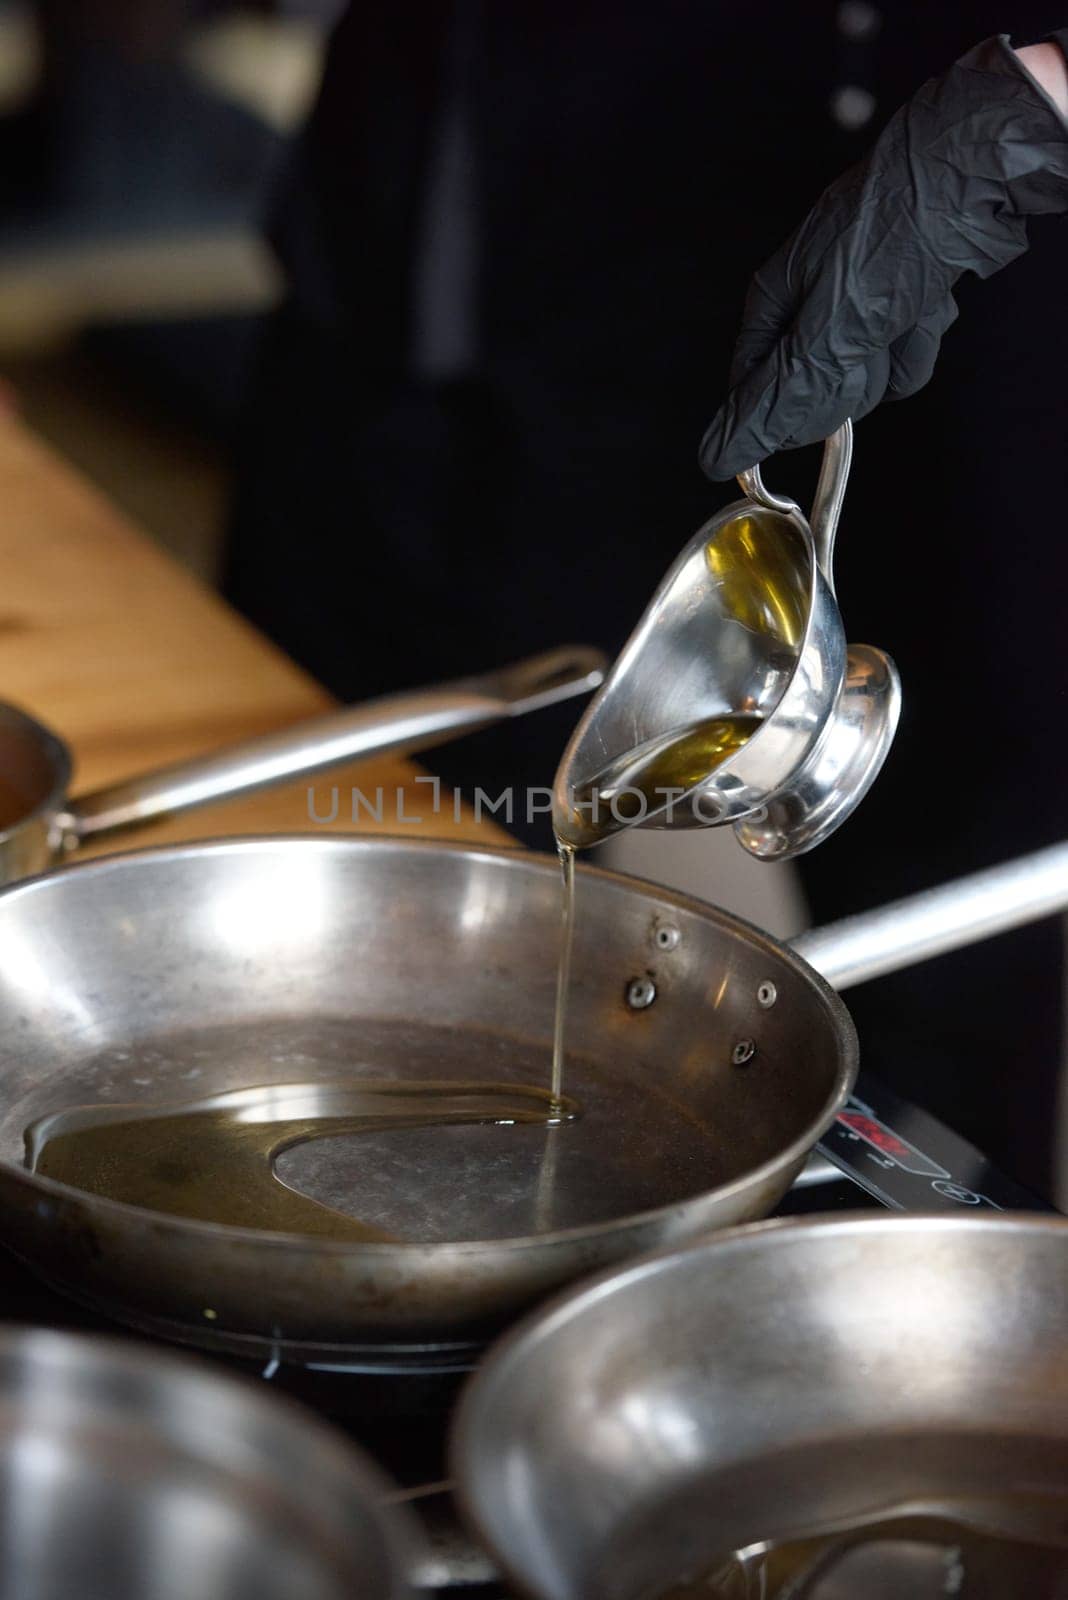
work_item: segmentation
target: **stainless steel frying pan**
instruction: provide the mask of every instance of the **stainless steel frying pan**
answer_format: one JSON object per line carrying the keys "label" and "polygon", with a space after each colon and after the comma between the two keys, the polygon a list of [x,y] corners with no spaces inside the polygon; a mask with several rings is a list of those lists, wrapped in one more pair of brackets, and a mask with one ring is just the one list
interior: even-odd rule
{"label": "stainless steel frying pan", "polygon": [[[462,1364],[475,1344],[552,1288],[626,1257],[767,1213],[787,1188],[849,1091],[857,1064],[855,1036],[843,1005],[811,965],[766,935],[703,903],[597,869],[580,869],[566,1088],[584,1112],[570,1125],[407,1127],[334,1137],[285,1151],[276,1168],[288,1184],[386,1231],[396,1242],[354,1244],[195,1222],[104,1200],[32,1174],[23,1164],[23,1133],[37,1118],[87,1103],[180,1103],[239,1086],[303,1082],[309,1095],[355,1079],[548,1082],[560,892],[557,865],[548,858],[407,840],[324,838],[222,842],[138,853],[77,865],[0,893],[0,1224],[5,1242],[58,1286],[144,1329],[213,1347],[360,1363]],[[1058,849],[807,938],[806,946],[839,986],[1053,908],[1068,899],[1068,847]]]}
{"label": "stainless steel frying pan", "polygon": [[[693,1581],[692,1595],[862,1597],[875,1593],[926,1600],[943,1594],[1062,1597],[1068,1565],[1068,1220],[1016,1216],[929,1217],[869,1215],[753,1225],[643,1262],[582,1287],[529,1318],[493,1351],[466,1392],[454,1433],[453,1461],[465,1507],[505,1572],[539,1600],[635,1600]],[[990,1564],[990,1544],[1013,1551],[1009,1580],[969,1588],[971,1553]],[[769,1583],[762,1546],[787,1546],[821,1532],[827,1541],[778,1564],[787,1586]],[[706,1581],[737,1550],[746,1550],[723,1590]],[[952,1585],[944,1559],[955,1547],[957,1571]],[[909,1539],[890,1536],[908,1518]]]}
{"label": "stainless steel frying pan", "polygon": [[481,676],[388,696],[301,722],[294,726],[68,800],[72,758],[61,738],[19,709],[0,702],[0,885],[43,870],[57,857],[87,840],[373,754],[419,751],[488,725],[589,692],[602,681],[606,658],[594,649],[576,646],[553,650]]}
{"label": "stainless steel frying pan", "polygon": [[551,858],[404,840],[331,837],[220,842],[116,856],[67,868],[0,893],[0,1225],[6,1243],[56,1283],[146,1329],[221,1348],[325,1357],[386,1347],[447,1361],[553,1287],[629,1254],[767,1212],[787,1187],[854,1082],[857,1043],[843,1004],[799,958],[756,930],[695,901],[590,868],[580,878],[566,1091],[582,1104],[582,1117],[567,1125],[407,1127],[328,1138],[284,1152],[275,1167],[286,1183],[391,1234],[400,1242],[355,1244],[200,1223],[103,1200],[30,1173],[23,1165],[24,1130],[42,1116],[88,1103],[179,1103],[250,1085],[303,1083],[326,1098],[339,1079],[548,1083],[560,901],[559,869]]}
{"label": "stainless steel frying pan", "polygon": [[388,1504],[396,1492],[367,1458],[290,1402],[189,1360],[120,1342],[29,1329],[0,1331],[0,1593],[12,1600],[304,1600],[404,1600],[423,1548],[405,1506]]}

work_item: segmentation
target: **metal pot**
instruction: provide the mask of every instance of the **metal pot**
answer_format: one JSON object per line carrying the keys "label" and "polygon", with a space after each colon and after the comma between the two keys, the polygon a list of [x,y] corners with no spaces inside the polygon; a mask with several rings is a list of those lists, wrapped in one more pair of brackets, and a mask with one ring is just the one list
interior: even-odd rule
{"label": "metal pot", "polygon": [[389,752],[414,752],[495,723],[588,692],[602,680],[604,657],[586,646],[556,649],[484,675],[388,696],[312,719],[274,733],[68,800],[72,757],[58,735],[16,707],[0,703],[0,885],[39,872],[84,841],[359,758]]}
{"label": "metal pot", "polygon": [[114,1341],[34,1330],[0,1332],[0,1593],[26,1600],[274,1600],[403,1600],[422,1545],[403,1508],[386,1504],[393,1490],[369,1460],[293,1404],[189,1360]]}
{"label": "metal pot", "polygon": [[[509,1576],[537,1600],[638,1600],[693,1581],[692,1593],[852,1595],[873,1592],[860,1578],[858,1543],[907,1576],[902,1547],[886,1540],[892,1522],[908,1517],[912,1539],[940,1543],[930,1529],[945,1524],[1016,1544],[1013,1588],[981,1588],[980,1593],[1063,1594],[1027,1580],[1032,1570],[1068,1572],[1065,1506],[1068,1499],[1068,1220],[1025,1217],[929,1217],[870,1215],[752,1225],[606,1275],[542,1309],[497,1346],[467,1389],[453,1436],[453,1464],[464,1504],[480,1535]],[[800,1560],[827,1570],[829,1586],[766,1588],[765,1551],[821,1535],[833,1546],[848,1532],[855,1586],[838,1587],[828,1550],[809,1546]],[[950,1592],[945,1564],[934,1583],[878,1587],[879,1595],[935,1596]],[[730,1590],[711,1589],[707,1578],[741,1549]],[[944,1541],[966,1569],[968,1540],[952,1530]]]}

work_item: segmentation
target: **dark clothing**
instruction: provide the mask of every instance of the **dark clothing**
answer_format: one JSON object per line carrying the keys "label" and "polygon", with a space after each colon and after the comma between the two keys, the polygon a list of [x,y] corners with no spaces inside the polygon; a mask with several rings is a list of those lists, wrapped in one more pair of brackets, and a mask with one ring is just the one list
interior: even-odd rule
{"label": "dark clothing", "polygon": [[[876,38],[851,42],[836,31],[837,6],[713,0],[512,1],[478,9],[466,95],[477,149],[478,365],[464,381],[431,386],[413,373],[411,310],[425,176],[449,81],[454,8],[441,0],[410,9],[360,0],[338,28],[323,89],[273,228],[293,289],[262,358],[230,558],[228,592],[247,612],[344,697],[484,667],[568,639],[617,649],[679,546],[726,497],[699,475],[696,445],[722,395],[747,279],[834,175],[857,156],[895,106],[977,39],[1011,25],[1020,44],[1063,22],[1062,1],[1007,19],[1002,4],[888,5]],[[1031,255],[987,284],[962,286],[960,316],[928,391],[863,423],[838,546],[839,591],[849,635],[886,646],[901,666],[907,706],[898,743],[873,793],[841,834],[804,863],[806,887],[821,921],[1057,838],[1066,761],[1055,737],[1068,683],[1058,639],[1063,561],[1058,509],[1068,501],[1062,361],[1068,324],[1065,227],[1036,224]],[[1060,1045],[1059,926],[1051,923],[852,994],[866,1064],[929,1105],[1027,1182],[1048,1158]],[[565,709],[434,759],[485,784],[548,783],[573,712]],[[830,116],[833,89],[844,81],[876,95],[875,120],[848,134]],[[809,499],[815,458],[805,451],[768,467],[768,484]]]}
{"label": "dark clothing", "polygon": [[885,399],[910,397],[927,384],[934,370],[942,337],[958,316],[953,289],[965,273],[986,279],[1026,253],[1029,218],[1068,214],[1068,120],[1039,88],[1004,34],[983,40],[941,74],[931,78],[897,111],[865,157],[855,163],[822,193],[801,225],[753,275],[732,362],[729,394],[702,440],[701,466],[714,481],[729,481],[789,446],[820,443],[851,420],[855,426]]}
{"label": "dark clothing", "polygon": [[[825,107],[829,83],[800,83],[795,66],[811,28],[779,6],[515,4],[483,7],[471,96],[479,155],[480,278],[478,387],[485,424],[470,481],[475,501],[456,528],[443,522],[437,467],[451,397],[416,389],[411,368],[411,303],[421,205],[453,8],[435,0],[413,28],[403,8],[359,3],[346,14],[333,41],[321,98],[272,229],[293,283],[292,301],[268,349],[250,442],[254,448],[231,561],[233,594],[345,694],[487,661],[576,631],[617,647],[678,543],[723,498],[695,470],[695,444],[722,379],[753,250],[773,243],[780,218],[800,207],[816,171],[832,170],[834,135]],[[430,586],[430,612],[407,607],[410,655],[396,660],[396,617],[366,575],[379,564]],[[738,95],[724,78],[759,47],[763,71],[738,160]],[[314,622],[299,634],[292,623],[292,560],[312,567],[317,544],[330,550],[332,573],[301,578]],[[291,548],[292,520],[272,481],[282,440],[299,479],[300,549]],[[454,629],[441,618],[442,584],[462,608],[466,596],[476,628]],[[332,648],[319,602],[338,612],[342,631]],[[573,623],[557,564],[565,560],[573,583]],[[368,618],[339,570],[373,598]],[[779,197],[764,216],[753,200],[765,194]]]}

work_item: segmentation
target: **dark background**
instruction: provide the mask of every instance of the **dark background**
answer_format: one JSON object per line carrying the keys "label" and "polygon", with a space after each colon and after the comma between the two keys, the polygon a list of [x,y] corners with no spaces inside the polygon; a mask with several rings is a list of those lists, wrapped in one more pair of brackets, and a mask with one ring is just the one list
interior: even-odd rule
{"label": "dark background", "polygon": [[[62,3],[37,7],[45,43],[40,86],[5,127],[8,253],[182,227],[236,227],[267,236],[282,268],[275,302],[243,312],[92,323],[77,338],[80,366],[143,395],[216,454],[225,487],[217,572],[231,599],[343,697],[478,669],[568,639],[618,648],[676,549],[731,493],[699,475],[696,444],[720,401],[746,280],[834,174],[857,158],[901,100],[980,37],[1006,30],[1019,45],[1068,20],[1058,4],[784,4],[736,0],[430,0],[352,4],[329,44],[322,88],[303,130],[271,124],[190,73],[182,42],[229,7]],[[923,394],[862,423],[837,553],[838,591],[850,637],[886,646],[901,668],[906,708],[895,749],[875,790],[843,832],[802,865],[814,920],[828,920],[1057,839],[1063,834],[1067,669],[1063,650],[1068,223],[1044,218],[1028,256],[985,284],[966,282],[934,381]],[[935,1110],[1030,1186],[1053,1191],[1062,1046],[1060,923],[1051,921],[852,993],[866,1066]],[[572,716],[568,711],[451,749],[436,765],[467,784],[548,783]],[[815,475],[812,451],[776,460],[768,481],[807,501]],[[325,28],[335,7],[266,7]]]}

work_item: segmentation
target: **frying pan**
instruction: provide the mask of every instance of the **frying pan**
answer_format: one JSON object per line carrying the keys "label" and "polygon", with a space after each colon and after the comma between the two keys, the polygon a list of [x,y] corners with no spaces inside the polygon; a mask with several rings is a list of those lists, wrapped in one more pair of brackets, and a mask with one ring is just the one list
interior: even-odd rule
{"label": "frying pan", "polygon": [[[331,1137],[285,1150],[275,1168],[287,1184],[387,1232],[389,1242],[353,1243],[220,1225],[143,1210],[61,1185],[23,1166],[24,1130],[39,1118],[83,1104],[175,1104],[250,1085],[302,1083],[308,1096],[357,1079],[548,1083],[560,893],[557,864],[545,857],[420,841],[319,836],[196,844],[99,859],[13,886],[0,894],[0,1224],[5,1242],[53,1284],[138,1327],[212,1348],[395,1369],[460,1366],[499,1325],[557,1286],[627,1257],[767,1213],[786,1190],[851,1089],[857,1040],[841,1000],[801,956],[745,923],[701,902],[595,868],[580,869],[565,1090],[583,1109],[568,1125],[401,1127]],[[1068,898],[1068,846],[808,939],[839,985],[1051,908]]]}
{"label": "frying pan", "polygon": [[0,1332],[0,1594],[24,1600],[254,1600],[407,1600],[409,1575],[423,1558],[422,1544],[405,1506],[388,1504],[396,1491],[355,1448],[290,1402],[189,1360],[123,1342],[9,1327]]}
{"label": "frying pan", "polygon": [[[757,1224],[657,1256],[583,1286],[536,1313],[495,1347],[464,1395],[453,1436],[453,1462],[465,1508],[505,1571],[538,1600],[637,1600],[715,1572],[731,1551],[744,1550],[747,1581],[722,1593],[932,1596],[952,1592],[945,1566],[929,1583],[903,1581],[907,1547],[878,1544],[894,1514],[952,1523],[1020,1545],[1010,1586],[978,1587],[981,1594],[1061,1596],[1068,1563],[1068,1363],[1068,1220],[1025,1216],[922,1217],[870,1215]],[[769,1590],[761,1580],[759,1547],[850,1529],[867,1540],[878,1571],[903,1569],[897,1588],[860,1581],[862,1552],[850,1558],[854,1584],[821,1583]],[[1052,1564],[1063,1586],[1033,1584],[1031,1562],[1048,1579]],[[694,1582],[693,1595],[719,1592]]]}
{"label": "frying pan", "polygon": [[482,675],[388,696],[328,714],[235,746],[126,780],[73,799],[66,797],[72,771],[69,749],[55,733],[16,707],[0,703],[0,885],[37,872],[87,840],[363,757],[397,751],[413,752],[594,689],[603,678],[604,656],[589,647],[563,647]]}

